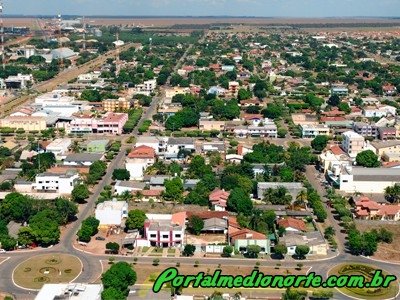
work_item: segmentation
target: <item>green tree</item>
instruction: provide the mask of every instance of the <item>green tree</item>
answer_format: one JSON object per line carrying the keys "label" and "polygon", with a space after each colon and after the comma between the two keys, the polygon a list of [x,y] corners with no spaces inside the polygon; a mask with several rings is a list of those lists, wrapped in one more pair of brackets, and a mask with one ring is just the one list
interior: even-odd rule
{"label": "green tree", "polygon": [[238,99],[240,100],[244,100],[249,99],[253,96],[252,95],[251,91],[250,91],[246,89],[241,88],[240,90],[239,88],[238,95]]}
{"label": "green tree", "polygon": [[32,230],[33,235],[35,238],[35,242],[40,245],[47,246],[56,244],[59,240],[60,236],[59,223],[55,220],[57,220],[57,213],[49,209],[47,209],[38,213],[29,220],[29,225]]}
{"label": "green tree", "polygon": [[324,299],[324,300],[328,299],[333,298],[333,292],[329,290],[315,290],[317,291],[313,291],[312,295],[313,299]]}
{"label": "green tree", "polygon": [[393,186],[389,186],[385,188],[385,199],[388,201],[392,203],[399,203],[400,201],[400,184],[397,183]]}
{"label": "green tree", "polygon": [[102,300],[125,300],[126,298],[126,297],[125,293],[113,287],[109,287],[109,288],[103,290],[101,297]]}
{"label": "green tree", "polygon": [[113,288],[119,291],[125,295],[125,298],[129,293],[128,287],[132,285],[136,282],[137,278],[136,273],[127,262],[118,262],[113,264],[110,269],[105,272],[102,276],[101,280],[105,289]]}
{"label": "green tree", "polygon": [[33,212],[33,203],[32,198],[26,196],[19,193],[14,192],[6,195],[4,200],[0,204],[0,215],[4,218],[8,220],[13,220],[17,222],[23,223],[29,219]]}
{"label": "green tree", "polygon": [[18,241],[19,245],[23,245],[28,246],[34,243],[35,239],[35,237],[33,233],[32,228],[28,227],[22,227],[19,229],[18,236]]}
{"label": "green tree", "polygon": [[287,254],[287,249],[286,245],[280,244],[279,244],[274,247],[275,255],[277,255],[280,259],[284,258],[284,255]]}
{"label": "green tree", "polygon": [[280,186],[276,188],[268,188],[265,192],[263,196],[263,201],[273,205],[289,205],[292,201],[292,197],[289,193],[289,192],[286,187]]}
{"label": "green tree", "polygon": [[81,94],[81,99],[84,100],[92,102],[98,102],[102,100],[102,98],[100,92],[97,90],[84,90]]}
{"label": "green tree", "polygon": [[279,104],[271,103],[272,104],[268,104],[268,105],[262,112],[265,117],[272,119],[274,119],[282,117],[284,110],[283,106]]}
{"label": "green tree", "polygon": [[370,168],[378,167],[380,164],[378,160],[378,156],[371,150],[365,150],[367,151],[363,151],[357,154],[356,159],[356,161],[357,165],[365,167]]}
{"label": "green tree", "polygon": [[128,216],[128,217],[126,220],[125,225],[128,230],[136,229],[140,229],[140,230],[144,228],[144,224],[147,218],[145,212],[141,210],[137,209],[129,211]]}
{"label": "green tree", "polygon": [[78,212],[78,208],[76,204],[72,202],[67,199],[61,198],[57,198],[55,201],[55,208],[60,218],[60,222],[62,226],[73,220]]}
{"label": "green tree", "polygon": [[282,300],[305,300],[307,295],[307,292],[305,291],[301,291],[293,289],[288,288],[284,294],[282,296]]}
{"label": "green tree", "polygon": [[75,186],[71,193],[72,200],[78,203],[84,203],[87,198],[89,197],[90,193],[87,186],[83,184],[79,184]]}
{"label": "green tree", "polygon": [[190,216],[188,222],[189,220],[188,226],[191,231],[196,235],[199,235],[203,229],[204,227],[204,220],[199,217],[195,215],[191,215],[193,216]]}
{"label": "green tree", "polygon": [[234,249],[233,248],[232,246],[226,245],[228,246],[224,246],[223,251],[223,256],[226,257],[231,257],[232,254]]}
{"label": "green tree", "polygon": [[296,246],[295,252],[296,256],[300,259],[304,259],[306,255],[310,252],[310,247],[306,245],[300,245]]}
{"label": "green tree", "polygon": [[106,249],[112,251],[114,253],[118,253],[119,249],[120,249],[120,245],[118,243],[114,242],[108,242],[106,245]]}
{"label": "green tree", "polygon": [[258,256],[261,251],[261,247],[258,245],[248,245],[246,249],[246,256],[249,258],[258,258]]}
{"label": "green tree", "polygon": [[228,210],[246,215],[250,215],[252,211],[253,207],[253,204],[250,198],[249,194],[246,193],[243,189],[239,188],[236,188],[232,190],[230,194],[227,202],[227,206]]}
{"label": "green tree", "polygon": [[335,95],[330,96],[330,98],[329,98],[327,103],[329,104],[327,105],[334,106],[338,106],[340,102],[340,97],[338,95],[334,94]]}
{"label": "green tree", "polygon": [[112,177],[115,180],[120,180],[124,181],[125,180],[129,180],[130,178],[130,174],[128,170],[126,169],[114,169]]}
{"label": "green tree", "polygon": [[168,201],[172,201],[180,203],[183,201],[183,193],[184,189],[182,181],[179,177],[176,177],[170,180],[165,180],[164,185],[165,186],[165,190],[163,194],[163,198]]}
{"label": "green tree", "polygon": [[325,238],[329,239],[330,237],[334,236],[336,231],[335,230],[332,226],[330,226],[326,228],[324,232],[324,234]]}
{"label": "green tree", "polygon": [[196,247],[194,245],[190,244],[186,244],[182,253],[183,256],[188,257],[193,256],[196,249]]}
{"label": "green tree", "polygon": [[315,150],[319,152],[323,151],[326,147],[329,140],[329,139],[327,136],[323,135],[317,135],[311,142],[311,147]]}
{"label": "green tree", "polygon": [[11,237],[7,235],[1,235],[0,238],[0,242],[2,249],[7,250],[5,251],[10,251],[14,250],[17,244],[17,240],[12,237]]}
{"label": "green tree", "polygon": [[265,222],[270,232],[273,231],[273,230],[275,226],[275,221],[277,216],[276,215],[275,211],[271,210],[267,210],[263,212],[262,217],[262,218]]}

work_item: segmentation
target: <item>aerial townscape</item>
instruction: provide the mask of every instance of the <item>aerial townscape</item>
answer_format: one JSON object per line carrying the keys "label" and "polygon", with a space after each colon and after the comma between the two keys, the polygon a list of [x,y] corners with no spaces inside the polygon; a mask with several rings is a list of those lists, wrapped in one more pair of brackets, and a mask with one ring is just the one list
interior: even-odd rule
{"label": "aerial townscape", "polygon": [[[217,270],[232,276],[247,276],[256,270],[269,275],[306,275],[312,272],[326,278],[331,275],[360,275],[370,279],[375,270],[396,276],[400,275],[400,144],[400,18],[360,18],[166,17],[121,17],[68,14],[17,16],[18,11],[8,12],[7,1],[1,7],[0,120],[0,299],[73,300],[174,299],[180,300],[259,299],[399,299],[399,280],[380,288],[339,287],[335,288],[216,288],[164,284],[158,293],[152,287],[163,270],[174,267],[183,275],[212,275]],[[56,1],[60,12],[64,13],[61,1]]]}

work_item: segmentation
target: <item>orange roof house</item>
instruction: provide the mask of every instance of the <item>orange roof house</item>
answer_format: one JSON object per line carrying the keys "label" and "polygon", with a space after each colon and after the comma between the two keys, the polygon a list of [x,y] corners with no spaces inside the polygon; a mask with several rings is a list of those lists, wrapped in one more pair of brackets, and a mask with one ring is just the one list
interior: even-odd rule
{"label": "orange roof house", "polygon": [[306,225],[304,221],[297,219],[289,217],[290,218],[281,219],[277,221],[278,226],[283,228],[287,230],[288,231],[303,231],[303,232],[307,231]]}
{"label": "orange roof house", "polygon": [[143,145],[142,145],[132,149],[130,153],[128,154],[128,158],[131,158],[154,159],[156,155],[155,154],[155,150],[151,147]]}

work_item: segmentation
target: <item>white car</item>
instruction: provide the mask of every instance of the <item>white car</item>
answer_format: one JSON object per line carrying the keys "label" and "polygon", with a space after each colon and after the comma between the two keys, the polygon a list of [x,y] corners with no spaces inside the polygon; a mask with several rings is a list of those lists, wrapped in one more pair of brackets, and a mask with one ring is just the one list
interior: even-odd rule
{"label": "white car", "polygon": [[0,253],[6,253],[6,250],[2,249],[0,249]]}

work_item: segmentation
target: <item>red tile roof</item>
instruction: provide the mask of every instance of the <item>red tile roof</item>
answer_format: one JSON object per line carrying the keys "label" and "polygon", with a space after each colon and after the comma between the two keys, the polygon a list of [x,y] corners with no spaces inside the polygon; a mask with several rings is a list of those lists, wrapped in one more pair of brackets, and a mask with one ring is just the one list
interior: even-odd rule
{"label": "red tile roof", "polygon": [[[164,190],[160,190],[154,189],[156,190],[142,190],[141,192],[144,197],[156,197],[161,196],[161,195],[163,191]],[[133,191],[134,194],[136,194],[136,191]]]}
{"label": "red tile roof", "polygon": [[346,121],[346,118],[344,117],[321,117],[321,122],[336,121]]}
{"label": "red tile roof", "polygon": [[128,154],[128,158],[155,158],[155,150],[151,147],[143,145],[142,145],[132,149],[130,153]]}
{"label": "red tile roof", "polygon": [[337,110],[331,110],[333,111],[322,112],[322,115],[327,116],[340,116],[345,115],[345,112]]}
{"label": "red tile roof", "polygon": [[230,234],[230,238],[232,241],[233,242],[237,240],[245,239],[248,240],[265,240],[266,238],[265,234],[260,233],[249,229],[244,229],[237,231]]}
{"label": "red tile roof", "polygon": [[185,224],[186,218],[187,213],[185,212],[177,212],[179,213],[172,214],[172,218],[171,223],[174,224],[181,225],[181,226]]}
{"label": "red tile roof", "polygon": [[279,226],[285,228],[285,229],[290,227],[293,228],[294,228],[300,231],[305,231],[307,230],[305,222],[301,220],[289,217],[289,218],[277,220],[279,221],[277,222]]}
{"label": "red tile roof", "polygon": [[341,155],[346,153],[337,145],[333,145],[335,146],[331,146],[330,151],[335,155]]}
{"label": "red tile roof", "polygon": [[363,196],[364,197],[360,197],[356,203],[357,208],[356,213],[359,216],[365,216],[369,215],[371,210],[373,210],[377,211],[377,216],[396,215],[400,210],[400,206],[398,205],[383,205],[376,202],[372,200],[367,197]]}

